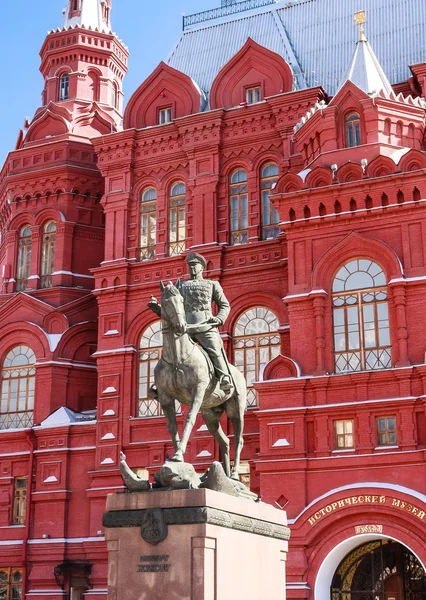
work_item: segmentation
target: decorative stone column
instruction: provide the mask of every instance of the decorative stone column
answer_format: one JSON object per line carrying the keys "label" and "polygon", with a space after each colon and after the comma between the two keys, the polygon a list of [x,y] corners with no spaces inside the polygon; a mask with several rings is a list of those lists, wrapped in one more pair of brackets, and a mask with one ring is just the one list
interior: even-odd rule
{"label": "decorative stone column", "polygon": [[408,354],[408,338],[406,314],[406,286],[405,282],[399,282],[395,284],[391,284],[391,286],[396,315],[396,326],[398,349],[398,359],[394,365],[400,367],[410,365]]}
{"label": "decorative stone column", "polygon": [[326,373],[325,364],[325,331],[324,327],[325,311],[325,295],[318,295],[314,297],[313,303],[315,320],[316,347],[317,365],[314,375],[323,375]]}

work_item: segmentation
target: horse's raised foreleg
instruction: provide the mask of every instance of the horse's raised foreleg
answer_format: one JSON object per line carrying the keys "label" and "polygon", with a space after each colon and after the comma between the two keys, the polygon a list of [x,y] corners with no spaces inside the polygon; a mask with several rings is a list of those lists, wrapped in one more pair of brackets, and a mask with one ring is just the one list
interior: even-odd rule
{"label": "horse's raised foreleg", "polygon": [[205,390],[205,385],[198,385],[195,389],[192,396],[191,406],[186,419],[182,438],[178,446],[178,449],[172,459],[173,461],[182,462],[184,461],[184,456],[189,439],[204,398]]}
{"label": "horse's raised foreleg", "polygon": [[165,416],[167,427],[171,437],[175,453],[179,450],[179,436],[176,418],[176,414],[175,401],[171,399],[168,403],[162,405],[163,412]]}
{"label": "horse's raised foreleg", "polygon": [[207,408],[202,410],[202,415],[205,421],[207,428],[214,438],[219,444],[222,456],[225,473],[230,478],[230,454],[229,450],[230,444],[228,437],[224,433],[219,421],[223,412],[223,408],[222,406],[215,410]]}

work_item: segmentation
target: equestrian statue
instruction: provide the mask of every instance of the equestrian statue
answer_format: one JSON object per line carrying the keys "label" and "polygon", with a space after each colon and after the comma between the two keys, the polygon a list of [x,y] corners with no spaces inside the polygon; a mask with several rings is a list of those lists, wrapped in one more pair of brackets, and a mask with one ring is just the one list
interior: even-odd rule
{"label": "equestrian statue", "polygon": [[[238,479],[241,452],[243,445],[243,425],[246,406],[246,382],[241,372],[228,362],[218,327],[224,324],[230,312],[230,306],[218,281],[206,279],[202,275],[207,265],[205,257],[193,251],[186,258],[189,268],[190,279],[182,282],[161,284],[161,299],[159,303],[154,297],[148,305],[162,320],[163,344],[162,356],[154,370],[155,384],[149,392],[158,399],[163,410],[175,452],[172,461],[183,462],[186,449],[197,415],[200,411],[209,430],[218,443],[222,452],[224,470],[227,476]],[[221,428],[220,419],[224,411],[233,423],[235,457],[232,472],[230,466],[229,440]],[[176,400],[182,404],[190,407],[181,440],[178,431],[176,417]],[[215,317],[212,311],[212,303],[216,304],[218,311]]]}

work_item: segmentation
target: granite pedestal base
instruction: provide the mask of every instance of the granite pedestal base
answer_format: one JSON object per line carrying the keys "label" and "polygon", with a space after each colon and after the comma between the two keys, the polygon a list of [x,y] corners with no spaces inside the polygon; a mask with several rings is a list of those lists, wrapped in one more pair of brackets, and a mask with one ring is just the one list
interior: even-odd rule
{"label": "granite pedestal base", "polygon": [[108,600],[285,600],[285,563],[288,544],[289,530],[286,526],[286,514],[268,505],[233,497],[206,489],[165,492],[137,493],[124,493],[108,496],[107,513],[103,516],[109,555]]}

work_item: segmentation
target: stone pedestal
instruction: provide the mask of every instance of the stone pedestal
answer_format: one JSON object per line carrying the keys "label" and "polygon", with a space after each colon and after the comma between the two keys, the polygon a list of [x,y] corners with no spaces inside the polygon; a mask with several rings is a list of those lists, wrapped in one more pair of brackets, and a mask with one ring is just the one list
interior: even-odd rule
{"label": "stone pedestal", "polygon": [[107,513],[103,516],[109,555],[108,600],[285,600],[285,563],[288,544],[289,530],[286,526],[286,514],[268,505],[233,497],[206,489],[165,492],[135,493],[124,493],[107,496]]}

